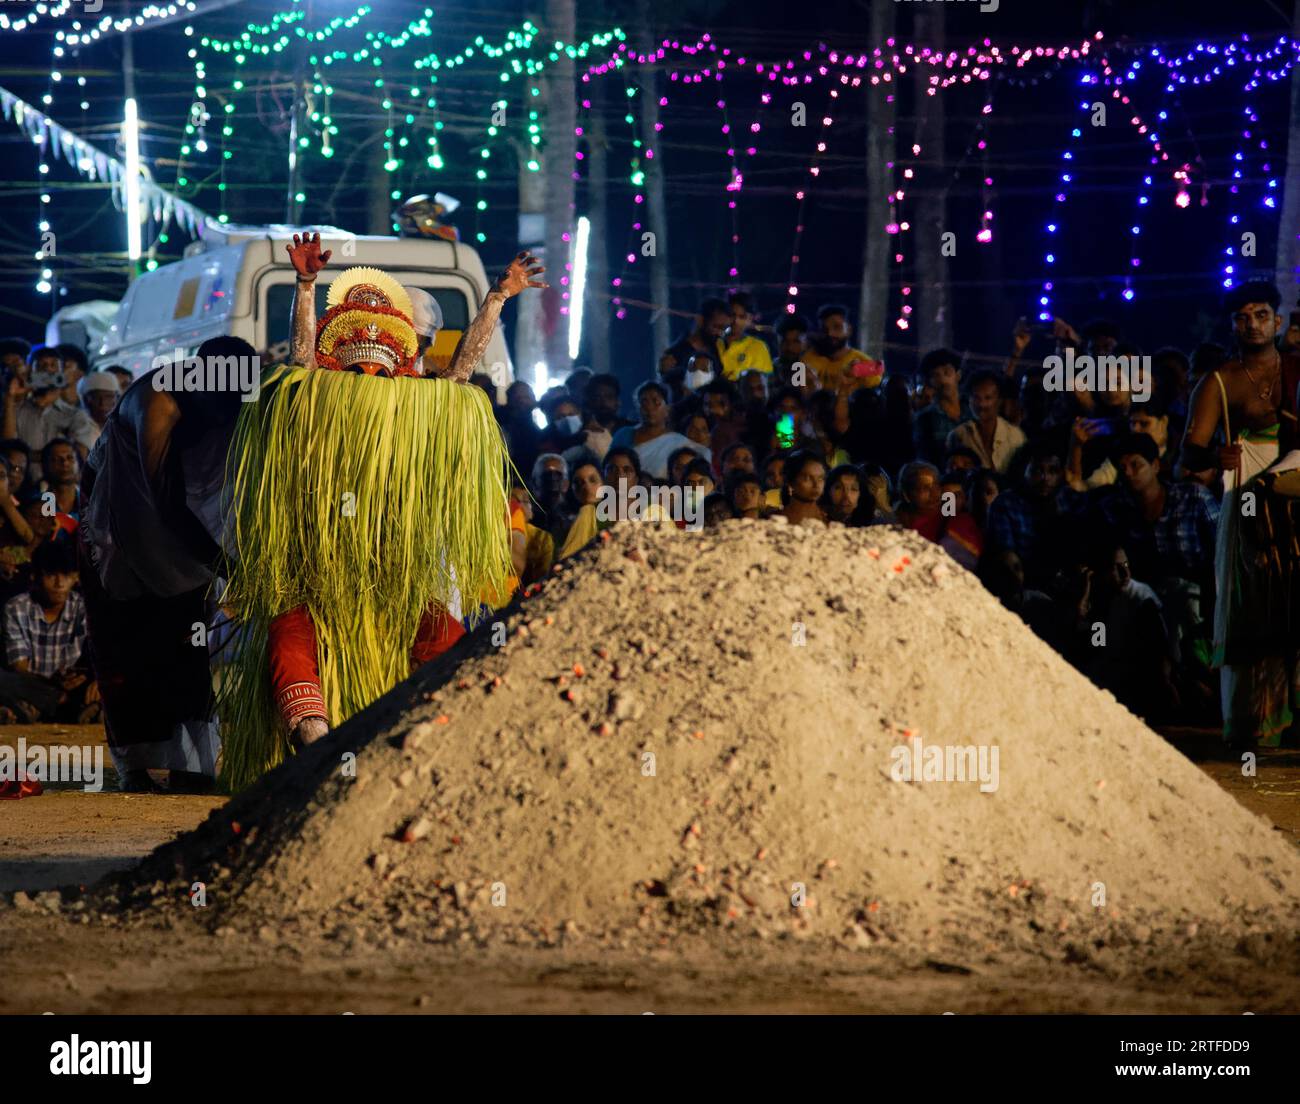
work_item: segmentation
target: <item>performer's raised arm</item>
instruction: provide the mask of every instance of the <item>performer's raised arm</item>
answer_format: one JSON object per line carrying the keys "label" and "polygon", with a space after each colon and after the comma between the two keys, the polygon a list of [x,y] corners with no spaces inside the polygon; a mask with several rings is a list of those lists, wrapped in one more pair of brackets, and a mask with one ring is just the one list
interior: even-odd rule
{"label": "performer's raised arm", "polygon": [[318,273],[329,261],[333,251],[320,249],[320,234],[293,235],[293,244],[286,244],[286,249],[297,275],[297,280],[293,302],[290,344],[290,364],[306,368],[316,368],[316,320],[314,284]]}
{"label": "performer's raised arm", "polygon": [[467,382],[486,350],[506,299],[528,288],[546,288],[550,285],[538,279],[545,270],[533,255],[525,251],[518,254],[490,290],[481,308],[462,336],[447,368],[437,373],[439,377],[457,382]]}

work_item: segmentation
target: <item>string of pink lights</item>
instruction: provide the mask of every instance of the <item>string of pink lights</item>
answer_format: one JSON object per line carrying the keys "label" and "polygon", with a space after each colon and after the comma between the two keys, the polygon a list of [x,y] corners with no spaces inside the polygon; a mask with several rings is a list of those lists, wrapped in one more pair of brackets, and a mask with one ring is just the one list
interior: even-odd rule
{"label": "string of pink lights", "polygon": [[725,99],[721,98],[715,103],[722,116],[721,131],[727,141],[727,151],[729,175],[725,188],[728,197],[726,201],[730,217],[732,231],[731,236],[732,260],[728,275],[733,283],[728,289],[729,293],[736,291],[735,282],[739,280],[739,250],[740,240],[737,209],[737,197],[743,186],[743,177],[736,163],[736,153],[734,141],[731,137],[731,127]]}
{"label": "string of pink lights", "polygon": [[[751,71],[788,88],[810,85],[819,78],[835,78],[842,86],[859,87],[863,77],[842,72],[833,75],[832,67],[875,70],[870,75],[871,84],[888,83],[907,72],[910,64],[924,64],[949,71],[945,75],[931,74],[927,91],[930,96],[957,84],[989,79],[993,66],[1013,66],[1016,70],[1043,59],[1057,61],[1084,58],[1100,35],[1074,45],[1023,47],[1017,45],[1004,52],[985,39],[983,51],[974,47],[946,53],[908,45],[886,56],[885,49],[898,49],[895,38],[867,54],[842,53],[819,43],[817,52],[825,56],[814,64],[814,51],[802,52],[803,67],[794,59],[752,63]],[[730,64],[734,71],[750,64],[750,59],[714,42],[708,33],[691,43],[666,38],[650,53],[638,52],[621,41],[607,59],[592,63],[580,77],[583,82],[624,69],[627,64],[656,65],[667,60],[670,50],[684,61],[701,57],[708,62],[700,71],[690,72],[674,69],[668,74],[671,83],[700,84],[707,80],[722,82]],[[795,241],[786,311],[793,314],[798,293],[797,268],[810,180],[820,175],[818,159],[827,149],[825,132],[834,122],[829,110],[823,119],[810,165],[793,192],[796,205]],[[728,140],[727,154],[732,163],[725,189],[728,210],[734,215],[745,175],[738,165],[729,120],[724,115],[723,132]],[[610,280],[617,319],[627,316],[618,294],[630,269],[638,260],[634,250],[626,254],[624,270]],[[984,243],[992,240],[990,206],[985,202],[977,240]],[[728,273],[733,281],[739,278],[739,234],[733,222],[733,263]],[[911,228],[892,211],[884,229],[893,234]],[[771,93],[762,92],[759,111],[771,103]],[[757,117],[750,127],[751,136],[759,135],[762,125]],[[757,155],[756,144],[745,147],[746,158]],[[632,198],[639,207],[645,200],[640,190]],[[726,112],[726,98],[717,100],[718,110]],[[910,305],[898,320],[904,329]],[[667,96],[660,97],[660,108],[668,106]],[[838,89],[831,89],[830,100],[838,99]],[[653,158],[653,148],[646,147],[646,157]],[[633,230],[642,229],[638,214]],[[993,181],[986,177],[986,194]],[[901,246],[896,263],[902,265]],[[905,297],[912,289],[904,285]]]}
{"label": "string of pink lights", "polygon": [[[907,68],[905,57],[913,55],[933,66],[963,67],[969,64],[970,57],[982,57],[972,48],[964,58],[955,51],[945,55],[925,49],[917,53],[913,47],[906,46],[902,55],[894,55],[891,59],[897,71],[905,73]],[[780,80],[787,87],[810,84],[818,77],[830,76],[830,68],[825,64],[818,64],[815,71],[796,72],[796,61],[789,60],[768,67],[768,81]],[[803,212],[806,205],[809,187],[806,181],[794,191],[797,205],[795,237],[789,293],[792,299],[785,305],[788,313],[795,311],[793,299],[798,293],[796,278],[800,243],[804,229]],[[647,64],[664,59],[670,46],[690,55],[707,50],[715,54],[719,48],[705,35],[693,46],[665,41],[653,55],[634,54],[638,64]],[[706,68],[702,72],[685,74],[674,70],[670,75],[670,80],[698,84],[709,77],[721,82],[730,50],[724,47],[715,68]],[[734,195],[727,199],[728,210],[734,214],[737,208],[736,195],[743,187],[743,174],[735,163],[735,145],[730,144],[727,151],[732,170],[725,188]],[[944,78],[932,76],[929,92],[932,96],[940,87],[947,87],[961,79],[987,79],[988,73],[976,65],[971,73]],[[812,162],[808,169],[808,175],[815,178],[819,175],[818,156],[826,151],[825,131],[833,120],[829,112],[822,116],[822,125]],[[592,65],[583,77],[586,82],[594,75],[601,75],[622,66],[616,63],[630,50],[625,43],[621,43],[615,60]],[[856,59],[851,54],[841,55],[821,44],[818,50],[827,54],[831,64],[856,65],[862,69],[868,61],[865,55]],[[739,275],[739,235],[733,222],[733,263],[729,274],[734,281]],[[991,240],[991,231],[987,225],[993,216],[986,206],[979,238],[982,242]],[[841,73],[838,78],[841,84],[856,87],[861,83],[861,77]],[[873,55],[876,69],[883,70],[886,64],[881,50],[877,49]],[[873,83],[892,80],[891,72],[873,74]],[[616,290],[622,285],[626,270],[610,282]],[[766,92],[760,95],[760,108],[771,103],[771,94]],[[761,131],[761,124],[757,118],[749,129],[754,136]],[[730,142],[730,122],[724,117],[723,132]],[[1023,65],[1033,55],[1027,50],[1017,63]],[[746,148],[746,156],[753,157],[758,150],[752,145]],[[636,262],[635,253],[626,255],[628,267]],[[725,98],[717,101],[718,110],[726,111]],[[812,62],[812,51],[805,51],[803,60]],[[763,73],[765,66],[761,62],[754,67],[756,72]],[[736,59],[736,65],[744,65],[747,59],[741,56]],[[1053,51],[1040,49],[1036,56],[1048,55]],[[830,95],[831,100],[838,98],[838,90],[832,89]],[[625,317],[621,304],[615,304],[620,307],[615,316]],[[998,53],[995,47],[987,58],[996,58]],[[667,106],[667,97],[660,100],[660,106]],[[892,47],[896,44],[892,39],[886,44]],[[892,218],[889,225],[898,225]]]}
{"label": "string of pink lights", "polygon": [[[629,166],[629,180],[638,190],[633,197],[634,205],[639,208],[645,204],[645,194],[639,191],[644,184],[645,174],[636,151],[643,150],[648,161],[653,161],[655,155],[653,147],[647,144],[648,136],[639,138],[634,113],[629,110],[624,119],[630,129],[632,136],[631,142],[633,151]],[[619,274],[611,280],[611,287],[617,292],[611,299],[617,320],[626,319],[626,309],[618,292],[623,284],[630,266],[637,262],[636,242],[643,231],[642,216],[637,212],[628,235],[629,247],[624,259],[625,263]],[[642,93],[642,88],[629,83],[624,90],[629,101]],[[655,134],[662,133],[663,122],[656,122],[654,128]],[[659,108],[667,106],[667,97],[660,97]]]}
{"label": "string of pink lights", "polygon": [[[864,79],[887,88],[918,65],[929,67],[927,94],[996,77],[1021,87],[1055,75],[1068,63],[1087,62],[1104,40],[1101,34],[1070,44],[998,47],[985,38],[981,47],[942,51],[889,41],[862,53],[833,50],[823,44],[781,61],[757,62],[703,35],[693,42],[665,38],[653,51],[640,52],[621,41],[608,58],[590,65],[581,78],[584,82],[632,66],[668,66],[670,83],[689,86],[749,74],[766,80],[743,154],[744,164],[756,156],[762,113],[773,105],[771,85],[803,91],[814,85],[830,83],[827,106],[809,160],[791,189],[796,221],[785,312],[794,313],[798,296],[799,259],[812,187],[817,182],[840,88],[859,86]],[[1142,264],[1140,238],[1157,171],[1168,173],[1177,207],[1188,207],[1198,186],[1202,206],[1208,202],[1209,177],[1198,157],[1183,162],[1173,159],[1157,128],[1169,118],[1164,101],[1149,120],[1125,87],[1141,78],[1145,63],[1164,76],[1164,93],[1205,85],[1234,72],[1243,77],[1246,92],[1287,76],[1300,55],[1300,43],[1281,35],[1256,48],[1248,35],[1239,40],[1223,45],[1200,43],[1180,54],[1143,44],[1121,65],[1106,55],[1130,49],[1112,46],[1100,59],[1100,72],[1085,72],[1080,83],[1096,87],[1147,147],[1148,170],[1142,173],[1122,295],[1129,302],[1135,297],[1134,281]],[[892,177],[883,229],[896,241],[892,262],[903,293],[896,325],[907,330],[911,288],[905,280],[907,253],[903,236],[912,230],[904,209],[904,197],[922,165],[920,143],[911,144],[911,157],[885,166]],[[736,213],[747,173],[731,126],[729,98],[720,94],[714,104],[722,113],[728,168],[723,197],[733,218],[731,280],[739,283],[742,253]],[[986,244],[993,240],[993,178],[984,171],[976,242]],[[1040,318],[1049,319],[1053,285],[1049,271],[1040,295]],[[1064,205],[1072,178],[1068,164],[1053,199]],[[1267,141],[1242,130],[1243,154],[1245,144],[1267,151]],[[1234,247],[1228,244],[1224,286],[1232,285]],[[1240,194],[1242,165],[1234,166],[1229,195]],[[630,251],[625,271],[611,281],[617,291],[637,257]],[[1048,70],[1031,78],[1021,76],[1038,63]],[[1258,123],[1258,116],[1249,105],[1244,111],[1251,126]],[[1061,220],[1054,214],[1046,232],[1056,234]],[[1056,250],[1043,254],[1049,267],[1056,264]],[[1265,193],[1263,206],[1276,207],[1275,195]],[[982,134],[975,148],[984,154],[988,144]],[[1241,222],[1235,210],[1229,214],[1230,227]],[[1078,127],[1071,129],[1072,143],[1082,134]],[[1061,154],[1068,163],[1074,155],[1069,148]],[[633,203],[642,204],[645,196],[638,190]],[[1276,190],[1276,179],[1268,179],[1268,192]],[[668,107],[668,96],[660,97],[660,108]],[[982,110],[992,112],[991,95]],[[641,228],[640,212],[633,227]],[[1261,171],[1272,172],[1266,160]]]}

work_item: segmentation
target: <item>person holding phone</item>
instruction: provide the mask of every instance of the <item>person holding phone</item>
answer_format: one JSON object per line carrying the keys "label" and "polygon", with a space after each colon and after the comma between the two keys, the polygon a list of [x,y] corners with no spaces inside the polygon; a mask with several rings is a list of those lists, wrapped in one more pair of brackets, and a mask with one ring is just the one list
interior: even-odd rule
{"label": "person holding phone", "polygon": [[838,304],[826,304],[817,313],[818,330],[810,336],[808,349],[804,356],[804,363],[816,373],[821,385],[844,395],[861,388],[876,388],[883,380],[884,365],[850,344],[853,332],[847,308]]}
{"label": "person holding phone", "polygon": [[766,374],[773,373],[773,365],[769,349],[763,340],[750,332],[756,321],[756,316],[752,296],[744,292],[734,292],[727,298],[732,317],[718,343],[718,356],[722,365],[722,374],[725,379],[735,382],[744,372],[753,370]]}
{"label": "person holding phone", "polygon": [[[1079,417],[1074,422],[1066,468],[1066,478],[1070,487],[1078,491],[1085,491],[1114,484],[1119,474],[1109,454],[1085,476],[1085,457],[1088,444],[1103,441],[1109,450],[1112,446],[1117,433],[1114,420]],[[1169,416],[1166,406],[1155,396],[1148,401],[1131,407],[1127,419],[1128,432],[1146,434],[1156,441],[1161,462],[1168,467]]]}
{"label": "person holding phone", "polygon": [[686,376],[693,359],[701,354],[710,360],[715,379],[723,374],[723,367],[719,351],[720,339],[732,320],[732,310],[722,299],[708,298],[701,304],[692,330],[667,349],[659,360],[659,383],[665,390],[671,403],[683,398],[687,390]]}

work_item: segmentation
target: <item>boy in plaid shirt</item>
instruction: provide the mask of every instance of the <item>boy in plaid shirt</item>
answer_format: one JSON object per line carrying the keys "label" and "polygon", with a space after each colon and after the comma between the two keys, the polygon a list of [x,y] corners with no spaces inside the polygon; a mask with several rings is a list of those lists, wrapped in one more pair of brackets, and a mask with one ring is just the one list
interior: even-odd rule
{"label": "boy in plaid shirt", "polygon": [[26,720],[63,720],[87,723],[96,719],[99,712],[97,686],[87,675],[83,651],[86,638],[85,605],[75,588],[78,578],[75,549],[66,540],[41,544],[32,556],[32,589],[9,600],[4,606],[5,657],[12,672],[0,682],[0,719],[14,719],[14,713]]}

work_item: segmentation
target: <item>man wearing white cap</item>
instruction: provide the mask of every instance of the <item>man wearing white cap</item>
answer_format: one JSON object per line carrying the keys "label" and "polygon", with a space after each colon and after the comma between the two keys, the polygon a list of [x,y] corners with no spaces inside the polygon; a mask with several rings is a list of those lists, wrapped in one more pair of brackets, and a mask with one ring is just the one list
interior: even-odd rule
{"label": "man wearing white cap", "polygon": [[95,371],[84,375],[76,385],[81,406],[89,415],[94,425],[96,439],[112,411],[116,406],[121,397],[121,391],[117,377],[111,371]]}
{"label": "man wearing white cap", "polygon": [[424,289],[405,285],[404,289],[410,297],[413,309],[412,324],[417,336],[417,354],[423,365],[422,375],[431,376],[435,375],[434,366],[428,356],[437,333],[443,326],[443,315],[440,306],[434,296]]}

